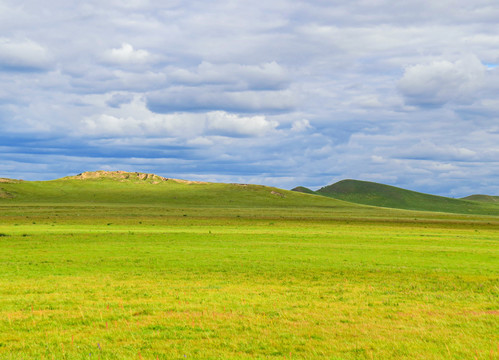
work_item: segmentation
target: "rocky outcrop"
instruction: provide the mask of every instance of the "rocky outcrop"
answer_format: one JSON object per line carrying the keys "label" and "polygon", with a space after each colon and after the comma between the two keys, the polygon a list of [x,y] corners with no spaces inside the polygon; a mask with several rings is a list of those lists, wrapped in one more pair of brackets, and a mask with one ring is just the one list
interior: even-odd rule
{"label": "rocky outcrop", "polygon": [[105,179],[111,179],[119,181],[145,181],[151,183],[156,184],[167,181],[174,181],[174,182],[190,184],[195,183],[204,183],[202,182],[192,181],[177,179],[163,177],[155,174],[147,173],[134,172],[118,171],[108,171],[100,170],[96,171],[84,172],[74,176],[65,177],[64,179],[90,180]]}

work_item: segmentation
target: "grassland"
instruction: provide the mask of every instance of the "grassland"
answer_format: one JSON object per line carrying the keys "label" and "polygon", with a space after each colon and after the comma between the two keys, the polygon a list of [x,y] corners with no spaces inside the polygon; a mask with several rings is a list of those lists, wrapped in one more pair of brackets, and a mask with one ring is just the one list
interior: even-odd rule
{"label": "grassland", "polygon": [[499,355],[499,296],[498,261],[499,217],[406,211],[355,205],[333,199],[256,186],[202,184],[118,182],[107,179],[87,181],[71,180],[0,185],[12,197],[0,199],[0,359],[400,359],[497,359]]}

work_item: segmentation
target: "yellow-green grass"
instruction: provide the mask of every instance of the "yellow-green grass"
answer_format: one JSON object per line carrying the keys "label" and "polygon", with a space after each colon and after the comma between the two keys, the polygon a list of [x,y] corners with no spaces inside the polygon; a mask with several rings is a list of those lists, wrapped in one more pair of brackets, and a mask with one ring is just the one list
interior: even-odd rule
{"label": "yellow-green grass", "polygon": [[[39,203],[16,201],[2,199],[0,205],[0,359],[497,359],[499,355],[499,303],[498,262],[499,218],[393,210],[351,205],[331,199],[299,194],[299,198],[274,198],[264,189],[261,200],[253,201],[245,195],[223,195],[225,206],[193,199],[180,202],[181,194],[167,202],[140,203],[138,196],[135,201],[107,204],[101,199],[91,204],[73,195],[73,203],[49,202],[49,196]],[[296,203],[284,207],[282,200]]]}

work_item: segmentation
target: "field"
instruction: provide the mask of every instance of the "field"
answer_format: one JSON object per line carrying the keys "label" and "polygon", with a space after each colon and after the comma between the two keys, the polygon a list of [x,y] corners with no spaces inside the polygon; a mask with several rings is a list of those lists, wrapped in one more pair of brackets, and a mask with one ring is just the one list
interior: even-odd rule
{"label": "field", "polygon": [[[265,187],[216,186],[207,194],[207,185],[166,184],[155,198],[144,184],[88,182],[81,186],[76,181],[0,185],[15,197],[0,199],[0,359],[499,359],[499,280],[499,217],[404,211],[354,205],[323,197],[282,191],[277,195]],[[133,189],[126,197],[126,185]]]}

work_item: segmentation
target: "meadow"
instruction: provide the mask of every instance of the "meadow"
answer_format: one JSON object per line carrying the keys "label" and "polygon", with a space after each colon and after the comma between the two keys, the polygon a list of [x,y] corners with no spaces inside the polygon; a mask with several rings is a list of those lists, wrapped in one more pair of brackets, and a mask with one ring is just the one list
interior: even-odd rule
{"label": "meadow", "polygon": [[[141,185],[130,185],[135,190],[124,197],[125,184],[98,183],[88,187],[95,191],[100,185],[104,192],[93,197],[74,190],[77,184],[48,183],[44,193],[28,190],[46,185],[28,183],[25,190],[8,185],[2,187],[18,198],[0,199],[0,359],[392,359],[499,359],[499,250],[499,217],[395,210],[356,205],[318,196],[284,192],[278,197],[262,186],[234,192],[223,186],[200,200],[193,194],[206,193],[206,185],[168,185],[154,197]],[[57,190],[72,196],[56,197]],[[120,188],[114,199],[110,188]]]}

